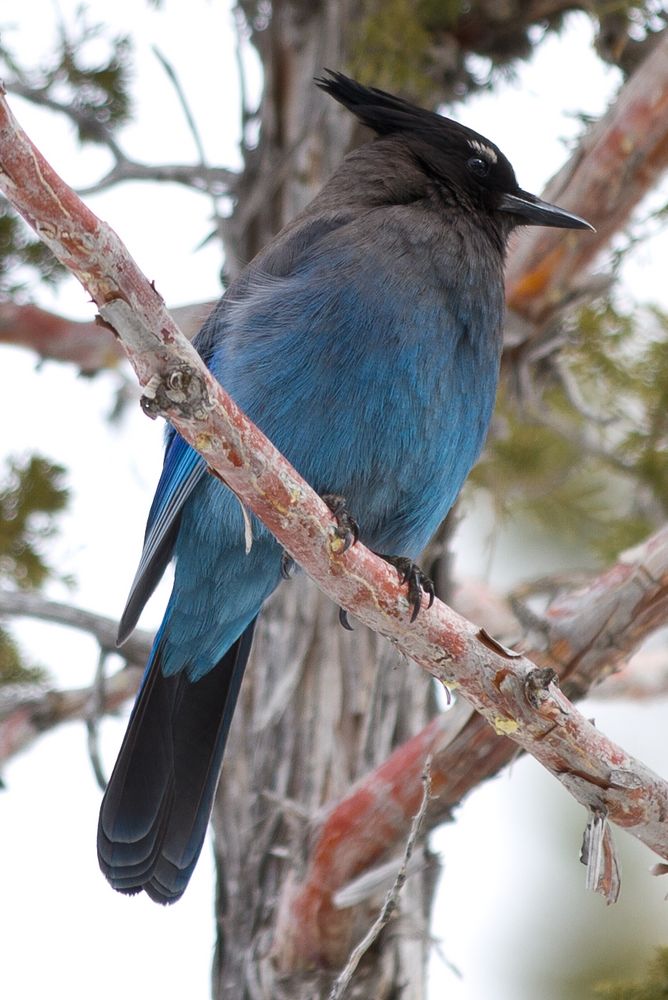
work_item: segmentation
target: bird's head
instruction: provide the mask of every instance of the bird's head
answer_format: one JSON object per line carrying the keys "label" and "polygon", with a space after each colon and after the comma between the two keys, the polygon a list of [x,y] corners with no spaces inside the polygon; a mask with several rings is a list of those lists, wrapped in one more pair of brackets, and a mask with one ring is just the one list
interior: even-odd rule
{"label": "bird's head", "polygon": [[502,213],[511,225],[538,225],[576,229],[594,229],[591,225],[580,217],[542,200],[520,188],[510,162],[495,144],[470,128],[430,111],[418,107],[376,88],[366,87],[340,73],[327,70],[328,76],[315,81],[319,86],[352,112],[361,122],[382,137],[394,136],[404,138],[423,169],[467,204],[491,213]]}

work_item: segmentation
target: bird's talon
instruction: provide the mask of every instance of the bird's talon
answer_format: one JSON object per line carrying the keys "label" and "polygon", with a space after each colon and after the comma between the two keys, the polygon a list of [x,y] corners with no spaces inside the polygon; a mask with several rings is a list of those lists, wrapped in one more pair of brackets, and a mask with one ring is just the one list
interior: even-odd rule
{"label": "bird's talon", "polygon": [[339,608],[339,620],[340,624],[345,630],[349,631],[353,631],[353,628],[348,619],[346,610],[342,608]]}
{"label": "bird's talon", "polygon": [[342,496],[335,494],[324,494],[322,498],[329,508],[336,522],[336,526],[334,529],[335,536],[343,541],[343,545],[342,552],[347,551],[350,547],[358,542],[360,534],[358,525],[356,521],[347,510],[345,504],[345,500]]}
{"label": "bird's talon", "polygon": [[433,605],[435,598],[435,589],[432,580],[421,570],[419,566],[406,557],[381,555],[384,560],[397,568],[401,585],[407,585],[408,592],[407,597],[411,612],[410,620],[412,624],[417,618],[422,606],[423,595],[427,595],[428,601],[427,605],[428,609]]}
{"label": "bird's talon", "polygon": [[294,574],[296,568],[296,564],[293,558],[284,550],[281,557],[280,574],[283,580],[290,580]]}

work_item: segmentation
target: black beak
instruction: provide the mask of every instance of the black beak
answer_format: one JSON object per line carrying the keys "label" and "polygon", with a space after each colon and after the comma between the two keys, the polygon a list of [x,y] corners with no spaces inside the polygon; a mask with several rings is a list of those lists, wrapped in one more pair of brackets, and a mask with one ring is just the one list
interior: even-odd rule
{"label": "black beak", "polygon": [[595,232],[594,227],[582,218],[525,192],[521,191],[516,195],[512,194],[503,194],[498,209],[520,217],[520,224],[529,225],[537,225],[561,228],[580,229],[587,229]]}

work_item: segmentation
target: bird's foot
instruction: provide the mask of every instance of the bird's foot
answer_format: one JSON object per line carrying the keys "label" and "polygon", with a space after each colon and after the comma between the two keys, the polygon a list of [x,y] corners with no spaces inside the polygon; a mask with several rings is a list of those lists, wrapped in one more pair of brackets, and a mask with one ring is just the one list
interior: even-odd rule
{"label": "bird's foot", "polygon": [[[343,544],[341,551],[344,552],[359,540],[359,527],[357,522],[350,514],[346,507],[345,498],[337,494],[323,494],[322,498],[329,508],[336,522],[336,526],[334,530],[336,537],[342,540]],[[353,630],[348,619],[346,610],[339,608],[339,621],[342,627],[349,631]]]}
{"label": "bird's foot", "polygon": [[335,536],[343,541],[342,553],[346,551],[359,540],[360,533],[358,523],[347,510],[344,497],[336,494],[323,494],[321,498],[329,508],[336,522]]}
{"label": "bird's foot", "polygon": [[377,553],[384,560],[397,569],[402,584],[407,584],[408,594],[408,602],[412,609],[410,621],[415,622],[421,608],[423,594],[428,595],[428,607],[432,607],[435,597],[435,589],[432,580],[421,570],[419,566],[406,557]]}

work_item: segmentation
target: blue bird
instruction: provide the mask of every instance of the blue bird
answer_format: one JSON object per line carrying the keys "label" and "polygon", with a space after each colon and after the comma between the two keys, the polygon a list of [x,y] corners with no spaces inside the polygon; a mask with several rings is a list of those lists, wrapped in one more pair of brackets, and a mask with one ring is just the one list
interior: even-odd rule
{"label": "blue bird", "polygon": [[[311,204],[276,236],[233,282],[194,342],[203,360],[232,397],[319,493],[328,497],[345,533],[359,531],[360,541],[397,564],[410,585],[409,598],[417,613],[421,587],[430,588],[413,563],[453,504],[483,445],[494,405],[502,343],[504,307],[503,262],[509,234],[519,224],[591,229],[583,220],[520,190],[510,163],[494,143],[462,125],[331,71],[316,83],[375,133],[375,138],[350,153]],[[283,550],[266,528],[253,518],[253,546],[247,554],[242,513],[235,495],[208,473],[204,461],[170,427],[161,477],[149,515],[143,552],[119,630],[120,643],[133,630],[143,606],[172,558],[176,562],[173,588],[101,809],[98,832],[98,862],[112,886],[123,893],[145,892],[155,901],[170,903],[183,894],[203,844],[226,741],[259,611],[281,579]]]}

